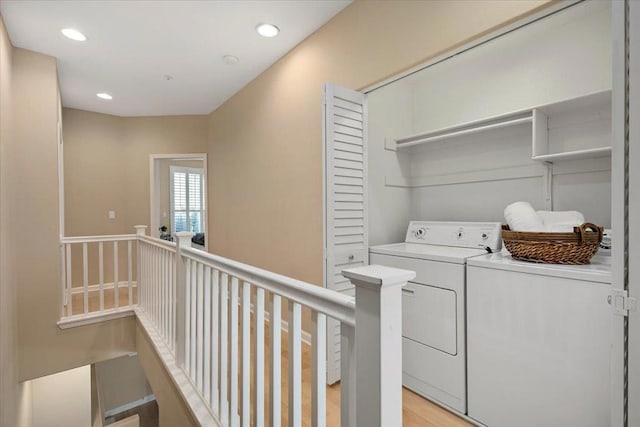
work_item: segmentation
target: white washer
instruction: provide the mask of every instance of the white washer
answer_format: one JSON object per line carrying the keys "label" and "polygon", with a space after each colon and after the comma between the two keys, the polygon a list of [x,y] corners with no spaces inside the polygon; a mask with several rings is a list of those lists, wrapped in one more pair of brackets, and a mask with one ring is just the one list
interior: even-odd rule
{"label": "white washer", "polygon": [[476,223],[411,221],[404,243],[370,247],[370,263],[416,271],[416,278],[403,289],[403,385],[424,396],[463,414],[466,413],[466,351],[465,318],[465,265],[468,258],[485,255],[489,251],[497,251],[500,247],[500,223]]}
{"label": "white washer", "polygon": [[467,308],[468,416],[491,427],[561,427],[601,427],[610,424],[610,342],[612,310],[607,301],[610,292],[611,276],[610,257],[596,255],[590,265],[576,266],[551,265],[516,261],[509,256],[494,254],[470,259],[467,266]]}

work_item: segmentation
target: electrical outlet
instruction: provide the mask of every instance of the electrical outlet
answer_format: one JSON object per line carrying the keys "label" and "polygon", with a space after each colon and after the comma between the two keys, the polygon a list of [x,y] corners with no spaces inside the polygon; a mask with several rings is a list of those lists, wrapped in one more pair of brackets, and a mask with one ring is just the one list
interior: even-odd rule
{"label": "electrical outlet", "polygon": [[116,217],[116,212],[114,210],[110,210],[109,212],[108,210],[108,217],[110,220],[114,220]]}

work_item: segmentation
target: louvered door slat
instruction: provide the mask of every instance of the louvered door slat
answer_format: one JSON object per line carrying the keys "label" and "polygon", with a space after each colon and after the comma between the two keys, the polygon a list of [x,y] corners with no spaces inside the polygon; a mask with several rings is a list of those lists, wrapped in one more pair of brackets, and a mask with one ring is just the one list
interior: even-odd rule
{"label": "louvered door slat", "polygon": [[[355,292],[350,282],[340,274],[343,269],[366,265],[368,261],[367,195],[366,176],[367,158],[366,154],[367,134],[367,121],[366,98],[364,94],[335,86],[325,84],[324,129],[325,215],[325,231],[324,235],[325,251],[324,284],[327,288],[351,295]],[[340,379],[340,324],[332,319],[327,319],[327,382],[332,384]]]}

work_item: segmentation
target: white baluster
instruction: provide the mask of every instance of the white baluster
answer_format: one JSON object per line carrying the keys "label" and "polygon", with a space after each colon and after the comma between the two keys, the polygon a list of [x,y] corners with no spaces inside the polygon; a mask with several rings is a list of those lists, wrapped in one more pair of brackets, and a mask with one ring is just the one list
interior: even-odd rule
{"label": "white baluster", "polygon": [[118,255],[118,241],[113,241],[114,275],[114,308],[119,308],[119,286]]}
{"label": "white baluster", "polygon": [[137,304],[141,305],[141,298],[142,292],[141,285],[142,279],[141,275],[142,271],[141,267],[142,259],[141,247],[139,237],[145,235],[147,226],[143,225],[136,225],[134,227],[136,231],[137,240],[136,245],[137,258],[136,271],[136,278]]}
{"label": "white baluster", "polygon": [[169,260],[170,251],[163,249],[162,251],[162,261],[164,272],[163,286],[164,290],[164,299],[162,302],[162,310],[164,314],[164,338],[167,343],[171,342],[171,274]]}
{"label": "white baluster", "polygon": [[184,322],[185,328],[185,350],[184,368],[188,373],[192,372],[190,363],[191,359],[191,308],[192,310],[191,301],[191,260],[186,258],[185,263],[186,278],[185,283],[185,316]]}
{"label": "white baluster", "polygon": [[150,249],[152,256],[152,280],[152,305],[153,321],[154,327],[158,328],[159,321],[158,316],[158,295],[159,297],[158,288],[158,269],[157,248],[151,244]]}
{"label": "white baluster", "polygon": [[197,309],[197,321],[196,328],[197,332],[196,343],[196,383],[198,390],[203,391],[203,358],[204,352],[203,348],[204,342],[204,335],[203,331],[204,319],[204,309],[203,304],[204,300],[203,267],[202,263],[198,262],[196,271]]}
{"label": "white baluster", "polygon": [[219,387],[219,347],[219,338],[220,330],[219,326],[220,320],[220,303],[221,299],[220,288],[220,275],[217,270],[213,270],[212,275],[211,306],[212,310],[211,342],[212,346],[211,359],[211,406],[214,413],[220,415],[220,396]]}
{"label": "white baluster", "polygon": [[302,422],[301,411],[301,397],[302,393],[301,384],[301,305],[293,301],[289,300],[289,322],[288,327],[289,349],[288,353],[289,361],[288,360],[289,368],[289,394],[288,401],[289,425],[295,427],[300,427]]}
{"label": "white baluster", "polygon": [[196,370],[197,346],[197,327],[196,323],[197,315],[197,290],[196,286],[197,280],[197,265],[196,261],[190,261],[190,294],[191,298],[190,303],[190,370],[192,381],[196,382],[197,373]]}
{"label": "white baluster", "polygon": [[158,329],[160,333],[162,338],[165,339],[166,335],[165,323],[166,321],[165,304],[165,288],[166,284],[165,275],[165,269],[166,265],[164,263],[164,250],[157,247],[158,270],[158,274],[159,278],[158,283],[158,306],[159,320]]}
{"label": "white baluster", "polygon": [[99,251],[98,255],[99,259],[99,303],[100,311],[104,311],[104,246],[103,242],[99,242],[99,246],[98,247]]}
{"label": "white baluster", "polygon": [[355,351],[355,328],[342,322],[340,325],[341,336],[340,355],[340,365],[341,369],[340,380],[340,390],[341,426],[356,427],[356,374]]}
{"label": "white baluster", "polygon": [[65,316],[65,307],[67,299],[68,299],[66,291],[66,264],[64,244],[60,242],[59,250],[60,248],[60,255],[61,265],[60,263],[61,270],[60,285],[61,295],[60,304],[61,302],[60,310],[60,314],[59,314],[61,318]]}
{"label": "white baluster", "polygon": [[231,287],[231,297],[230,306],[231,310],[230,315],[230,343],[231,345],[230,360],[230,426],[237,426],[238,408],[238,302],[238,279],[232,276]]}
{"label": "white baluster", "polygon": [[312,314],[312,427],[326,427],[326,315],[314,311]]}
{"label": "white baluster", "polygon": [[258,287],[256,290],[255,309],[255,351],[254,355],[255,377],[255,395],[254,426],[259,427],[264,426],[264,378],[265,374],[264,365],[264,344],[265,292],[263,288]]}
{"label": "white baluster", "polygon": [[132,242],[130,239],[127,243],[127,248],[128,264],[127,262],[128,270],[128,305],[131,306],[133,305],[132,278],[133,280],[132,251]]}
{"label": "white baluster", "polygon": [[175,234],[177,238],[176,247],[175,265],[176,270],[175,275],[176,279],[175,286],[175,308],[176,312],[175,316],[176,322],[175,329],[176,339],[175,346],[176,358],[179,366],[186,370],[188,356],[186,352],[188,336],[188,323],[187,321],[189,313],[186,312],[188,297],[186,294],[188,287],[188,275],[189,270],[186,265],[185,258],[183,257],[181,248],[190,246],[190,240],[193,234],[189,232],[179,232]]}
{"label": "white baluster", "polygon": [[171,300],[170,304],[171,310],[171,332],[170,345],[174,355],[176,354],[176,291],[176,259],[175,254],[171,253],[169,254],[170,260],[170,272],[171,294]]}
{"label": "white baluster", "polygon": [[203,378],[204,376],[203,387],[204,390],[203,395],[205,401],[209,402],[211,397],[211,267],[207,266],[204,269],[204,285],[203,283],[204,293],[203,301],[204,309],[204,326],[203,330],[204,340],[203,369]]}
{"label": "white baluster", "polygon": [[66,270],[67,292],[67,315],[72,317],[72,301],[73,297],[72,292],[72,272],[71,265],[72,267],[71,252],[71,244],[65,244],[66,248]]}
{"label": "white baluster", "polygon": [[220,287],[220,375],[220,419],[223,426],[228,425],[229,421],[228,394],[228,380],[229,376],[228,367],[228,275],[222,272]]}
{"label": "white baluster", "polygon": [[345,270],[341,273],[354,284],[356,289],[355,349],[357,394],[356,395],[356,426],[361,427],[395,427],[402,419],[402,337],[402,300],[401,289],[407,282],[415,277],[415,272],[374,265]]}
{"label": "white baluster", "polygon": [[271,293],[271,300],[270,323],[270,348],[271,352],[270,363],[270,410],[271,426],[280,426],[281,424],[281,329],[281,296]]}
{"label": "white baluster", "polygon": [[89,298],[88,283],[88,262],[87,257],[88,259],[87,248],[87,243],[83,243],[82,249],[83,251],[83,285],[84,307],[84,312],[85,314],[89,312],[89,301],[88,296]]}
{"label": "white baluster", "polygon": [[241,335],[242,339],[242,366],[241,368],[242,382],[241,392],[242,396],[242,414],[241,419],[243,427],[249,427],[251,419],[250,416],[250,403],[251,357],[250,339],[251,333],[250,323],[251,317],[251,299],[250,284],[247,282],[243,282],[242,293],[242,331]]}

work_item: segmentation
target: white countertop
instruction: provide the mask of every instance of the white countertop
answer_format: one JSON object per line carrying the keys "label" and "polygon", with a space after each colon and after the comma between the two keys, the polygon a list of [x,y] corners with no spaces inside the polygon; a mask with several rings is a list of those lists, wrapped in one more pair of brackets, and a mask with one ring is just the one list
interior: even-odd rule
{"label": "white countertop", "polygon": [[515,260],[509,255],[504,255],[497,253],[472,258],[467,261],[467,265],[471,267],[480,267],[511,271],[515,271],[525,273],[580,280],[610,284],[612,280],[611,267],[611,260],[610,256],[597,255],[592,258],[591,264],[585,265],[576,265],[544,264]]}

